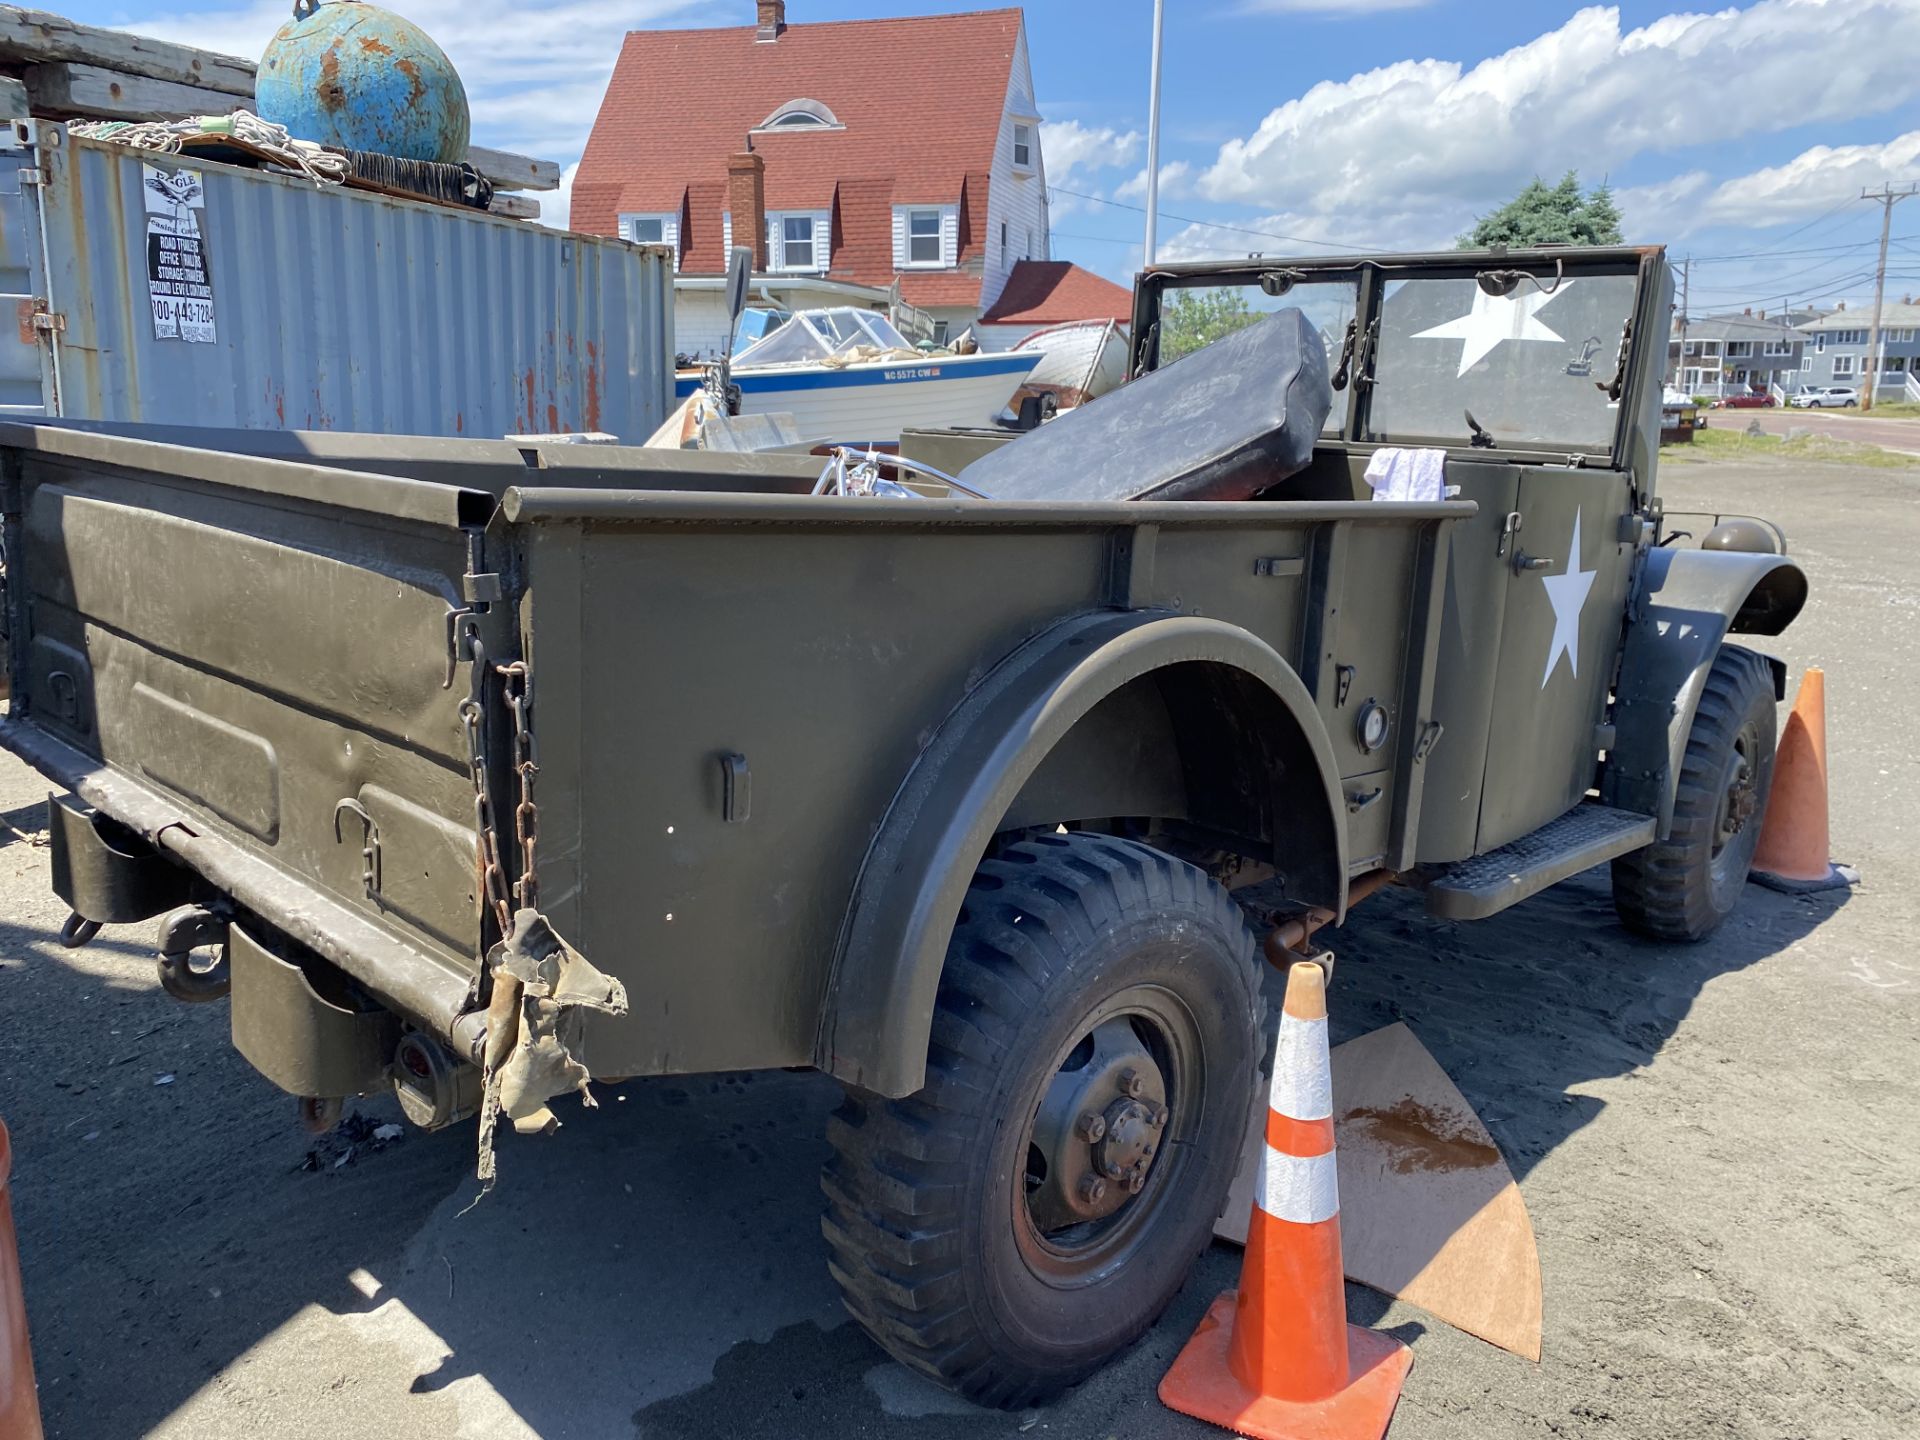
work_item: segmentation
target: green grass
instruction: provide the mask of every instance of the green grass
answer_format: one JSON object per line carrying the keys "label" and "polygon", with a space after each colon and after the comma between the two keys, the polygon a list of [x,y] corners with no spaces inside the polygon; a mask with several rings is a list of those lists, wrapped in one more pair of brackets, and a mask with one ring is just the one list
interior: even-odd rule
{"label": "green grass", "polygon": [[1871,468],[1909,468],[1920,464],[1920,457],[1886,450],[1874,445],[1814,435],[1789,440],[1770,435],[1750,436],[1742,429],[1710,428],[1696,431],[1692,442],[1661,447],[1661,457],[1664,462],[1761,459],[1861,466]]}
{"label": "green grass", "polygon": [[[1920,417],[1920,403],[1905,401],[1893,401],[1881,402],[1877,401],[1870,412],[1865,412],[1868,418],[1913,418]],[[1862,413],[1857,411],[1844,412],[1855,415]]]}

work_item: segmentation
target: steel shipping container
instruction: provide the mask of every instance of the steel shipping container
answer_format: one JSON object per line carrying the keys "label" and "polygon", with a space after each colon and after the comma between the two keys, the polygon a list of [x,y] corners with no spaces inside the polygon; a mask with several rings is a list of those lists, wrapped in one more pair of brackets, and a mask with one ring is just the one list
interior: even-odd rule
{"label": "steel shipping container", "polygon": [[[636,444],[662,424],[673,402],[672,274],[668,251],[437,205],[76,137],[50,122],[0,122],[0,304],[18,306],[18,344],[0,340],[0,413],[209,426],[495,437],[529,433],[604,431]],[[192,190],[191,171],[203,187],[184,233],[194,236],[211,296],[205,320],[164,334],[162,269],[168,185]]]}

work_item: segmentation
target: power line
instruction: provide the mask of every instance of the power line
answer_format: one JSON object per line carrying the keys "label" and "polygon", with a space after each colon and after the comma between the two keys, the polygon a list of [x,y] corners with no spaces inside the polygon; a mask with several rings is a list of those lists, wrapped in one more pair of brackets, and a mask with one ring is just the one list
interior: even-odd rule
{"label": "power line", "polygon": [[[1179,215],[1160,209],[1159,216],[1186,224],[1277,240],[1292,244],[1314,245],[1346,253],[1386,254],[1391,252],[1375,247],[1366,247],[1334,241],[1315,239]],[[1144,207],[1054,185],[1048,191],[1142,214],[1148,213]]]}
{"label": "power line", "polygon": [[[1784,259],[1808,255],[1836,253],[1869,248],[1876,243],[1871,237],[1863,240],[1834,245],[1791,250],[1766,250],[1705,257],[1694,257],[1694,263],[1700,264],[1723,263],[1755,259]],[[1920,239],[1920,235],[1893,237],[1897,241]]]}

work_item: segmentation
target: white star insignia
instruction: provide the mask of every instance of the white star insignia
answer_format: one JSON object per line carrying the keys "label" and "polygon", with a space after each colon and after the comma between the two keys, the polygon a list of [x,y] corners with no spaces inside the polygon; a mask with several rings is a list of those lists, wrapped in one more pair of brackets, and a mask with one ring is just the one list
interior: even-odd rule
{"label": "white star insignia", "polygon": [[1595,572],[1581,570],[1581,518],[1577,509],[1573,525],[1569,556],[1565,570],[1559,576],[1540,576],[1554,613],[1554,631],[1541,684],[1543,690],[1551,678],[1561,654],[1567,655],[1573,677],[1578,677],[1579,623],[1586,599],[1595,580]]}
{"label": "white star insignia", "polygon": [[1457,339],[1463,342],[1456,379],[1505,341],[1529,341],[1564,342],[1564,338],[1536,318],[1539,310],[1574,282],[1565,280],[1551,294],[1534,290],[1510,296],[1490,295],[1476,288],[1471,311],[1466,315],[1416,334],[1411,338]]}

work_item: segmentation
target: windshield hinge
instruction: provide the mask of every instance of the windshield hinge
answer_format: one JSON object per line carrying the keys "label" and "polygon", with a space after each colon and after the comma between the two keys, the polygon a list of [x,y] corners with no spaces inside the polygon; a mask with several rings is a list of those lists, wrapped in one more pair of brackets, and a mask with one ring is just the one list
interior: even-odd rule
{"label": "windshield hinge", "polygon": [[1346,327],[1336,369],[1331,379],[1331,388],[1336,391],[1345,389],[1348,384],[1351,364],[1354,356],[1357,335],[1358,321],[1356,317],[1349,320]]}
{"label": "windshield hinge", "polygon": [[1374,369],[1377,356],[1380,322],[1377,315],[1370,323],[1365,333],[1364,340],[1360,347],[1357,372],[1353,380],[1353,384],[1371,386],[1376,383]]}

